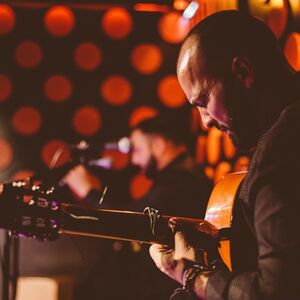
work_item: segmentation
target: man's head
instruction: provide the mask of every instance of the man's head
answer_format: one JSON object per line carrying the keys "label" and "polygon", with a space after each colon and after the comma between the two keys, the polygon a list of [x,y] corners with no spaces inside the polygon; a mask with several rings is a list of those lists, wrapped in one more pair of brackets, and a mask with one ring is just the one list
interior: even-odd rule
{"label": "man's head", "polygon": [[131,160],[133,164],[139,166],[149,177],[158,170],[163,168],[175,158],[180,153],[185,150],[183,138],[179,128],[176,128],[176,124],[167,119],[165,119],[158,117],[153,117],[155,118],[148,119],[141,122],[134,127],[131,132],[130,138],[132,146],[132,151]]}
{"label": "man's head", "polygon": [[274,85],[274,80],[292,71],[287,63],[274,35],[264,23],[255,18],[237,11],[223,11],[209,16],[201,22],[189,33],[182,46],[179,57],[177,71],[179,81],[190,103],[198,108],[204,124],[208,127],[215,126],[226,133],[238,147],[248,149],[255,144],[263,129],[260,120],[262,114],[270,104],[270,99],[264,99],[264,91]]}

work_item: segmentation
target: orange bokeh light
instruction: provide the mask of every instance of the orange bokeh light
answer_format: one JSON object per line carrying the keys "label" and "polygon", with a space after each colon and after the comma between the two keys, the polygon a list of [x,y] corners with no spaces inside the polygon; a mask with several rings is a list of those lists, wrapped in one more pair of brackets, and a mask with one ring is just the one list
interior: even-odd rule
{"label": "orange bokeh light", "polygon": [[231,172],[232,168],[231,164],[229,162],[223,161],[217,165],[217,166],[215,170],[214,176],[214,180],[215,184],[217,182],[224,176],[230,172]]}
{"label": "orange bokeh light", "polygon": [[129,155],[115,150],[107,150],[103,152],[103,157],[108,158],[110,158],[112,161],[112,169],[116,170],[120,170],[123,169],[128,166],[129,162]]}
{"label": "orange bokeh light", "polygon": [[158,27],[160,35],[162,39],[169,43],[176,44],[182,42],[188,33],[190,29],[190,25],[188,20],[182,17],[182,14],[174,12],[170,12],[172,13],[164,14],[160,19]]}
{"label": "orange bokeh light", "polygon": [[240,156],[236,161],[236,162],[234,166],[234,172],[247,171],[249,166],[250,161],[249,157],[245,156]]}
{"label": "orange bokeh light", "polygon": [[76,47],[74,54],[75,63],[79,66],[78,67],[85,71],[91,71],[95,69],[99,66],[101,62],[102,56],[101,52],[98,46],[92,43],[86,42],[88,43],[83,43]]}
{"label": "orange bokeh light", "polygon": [[160,99],[164,105],[170,108],[178,108],[184,104],[186,103],[186,98],[184,93],[179,84],[176,76],[174,75],[169,75],[165,77],[159,82],[157,91]]}
{"label": "orange bokeh light", "polygon": [[12,92],[12,84],[9,78],[5,75],[0,74],[0,102],[2,102],[8,99]]}
{"label": "orange bokeh light", "polygon": [[100,87],[100,92],[105,100],[109,103],[113,105],[121,105],[125,104],[129,101],[132,94],[132,87],[129,81],[125,78],[121,76],[115,75],[111,76],[102,83]]}
{"label": "orange bokeh light", "polygon": [[174,0],[174,4],[173,5],[176,10],[185,10],[186,8],[189,4],[190,3],[186,0]]}
{"label": "orange bokeh light", "polygon": [[137,3],[133,5],[134,9],[134,10],[144,12],[158,12],[165,13],[169,11],[170,9],[171,8],[167,5],[156,4],[150,3]]}
{"label": "orange bokeh light", "polygon": [[71,159],[71,153],[69,147],[64,141],[57,139],[52,139],[54,140],[50,140],[46,143],[44,145],[41,150],[41,157],[46,166],[53,168],[58,167],[63,165]]}
{"label": "orange bokeh light", "polygon": [[0,162],[0,171],[2,171],[8,168],[11,164],[13,160],[14,153],[13,152],[13,148],[11,144],[8,140],[4,138],[0,138],[0,147],[1,151]]}
{"label": "orange bokeh light", "polygon": [[42,120],[42,118],[39,112],[36,108],[27,106],[28,107],[23,107],[17,110],[13,116],[12,120],[12,124],[15,130],[19,133],[25,135],[31,135],[37,133],[41,126]]}
{"label": "orange bokeh light", "polygon": [[158,111],[152,107],[146,106],[141,106],[137,108],[131,113],[129,120],[129,126],[132,127],[133,127],[143,120],[148,119],[154,117],[158,115]]}
{"label": "orange bokeh light", "polygon": [[110,38],[115,39],[122,39],[128,36],[132,29],[133,23],[132,18],[128,11],[126,9],[117,7],[116,8],[112,8],[108,10],[107,11],[104,15],[102,19],[102,27],[104,31]]}
{"label": "orange bokeh light", "polygon": [[219,161],[221,154],[221,140],[222,134],[219,130],[214,127],[209,129],[207,137],[207,159],[209,163],[209,164],[214,165]]}
{"label": "orange bokeh light", "polygon": [[264,3],[264,1],[259,1],[253,0],[248,2],[248,9],[250,14],[260,19],[268,25],[268,26],[273,32],[278,39],[281,36],[285,29],[287,24],[288,16],[288,1],[284,0],[277,0],[269,1],[269,3]]}
{"label": "orange bokeh light", "polygon": [[56,102],[60,102],[66,100],[71,96],[72,92],[72,84],[70,80],[65,76],[61,75],[54,75],[47,79],[45,83],[44,88],[45,95],[51,100],[52,100]]}
{"label": "orange bokeh light", "polygon": [[206,137],[203,135],[199,135],[197,139],[196,150],[196,160],[198,164],[203,164],[205,162],[206,156]]}
{"label": "orange bokeh light", "polygon": [[12,8],[9,6],[5,4],[0,4],[0,35],[6,34],[10,32],[14,27],[15,23],[15,14]]}
{"label": "orange bokeh light", "polygon": [[288,61],[295,70],[300,71],[300,34],[295,32],[294,32],[290,34],[285,44],[284,50],[285,54],[286,57]]}
{"label": "orange bokeh light", "polygon": [[41,62],[42,56],[42,51],[40,47],[37,43],[30,41],[25,41],[21,43],[20,43],[16,49],[16,58],[19,65],[25,68],[32,68],[36,66]]}
{"label": "orange bokeh light", "polygon": [[151,74],[157,71],[161,66],[163,58],[161,51],[159,47],[153,44],[140,44],[134,48],[131,54],[131,61],[134,68],[139,72],[143,74]]}
{"label": "orange bokeh light", "polygon": [[235,156],[236,152],[236,149],[229,137],[225,134],[223,134],[223,148],[224,154],[227,159],[231,159]]}
{"label": "orange bokeh light", "polygon": [[84,106],[77,110],[74,115],[73,120],[73,126],[76,132],[83,135],[87,136],[91,136],[95,134],[101,127],[102,123],[102,119],[100,113],[96,108],[89,106]]}
{"label": "orange bokeh light", "polygon": [[44,22],[45,26],[49,33],[55,36],[64,36],[68,34],[73,30],[75,23],[75,18],[73,13],[71,9],[67,7],[58,5],[60,6],[54,6],[49,9],[46,13],[44,18]]}
{"label": "orange bokeh light", "polygon": [[208,179],[213,180],[214,178],[214,172],[215,172],[213,168],[214,167],[208,166],[207,165],[204,169],[204,171],[206,175],[208,178]]}
{"label": "orange bokeh light", "polygon": [[274,8],[269,12],[267,20],[267,24],[276,36],[278,38],[281,36],[286,27],[288,14],[287,13],[287,9],[285,8]]}
{"label": "orange bokeh light", "polygon": [[27,169],[22,169],[20,170],[19,170],[13,175],[12,179],[17,181],[18,180],[23,180],[27,178],[32,176],[35,173],[31,170]]}
{"label": "orange bokeh light", "polygon": [[198,109],[194,107],[192,107],[191,114],[191,128],[192,132],[197,132],[201,127],[201,131],[205,131],[209,130],[203,125],[202,119],[201,117]]}
{"label": "orange bokeh light", "polygon": [[146,177],[142,174],[138,174],[131,179],[130,186],[130,192],[131,196],[134,200],[138,200],[147,194],[153,183],[153,182]]}

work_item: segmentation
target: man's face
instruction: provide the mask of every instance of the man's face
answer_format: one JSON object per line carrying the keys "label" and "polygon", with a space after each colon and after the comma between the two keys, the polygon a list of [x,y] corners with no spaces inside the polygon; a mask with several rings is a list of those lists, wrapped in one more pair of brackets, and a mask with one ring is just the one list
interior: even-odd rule
{"label": "man's face", "polygon": [[146,135],[141,131],[137,129],[132,132],[130,138],[132,146],[131,160],[132,164],[139,166],[143,171],[146,171],[150,164],[153,157],[152,153],[150,140],[148,136]]}
{"label": "man's face", "polygon": [[244,149],[248,149],[252,146],[255,139],[251,124],[252,120],[250,95],[238,80],[233,75],[223,81],[207,77],[201,64],[201,58],[195,52],[195,47],[191,46],[183,50],[179,58],[177,71],[179,82],[185,93],[189,102],[199,110],[204,126],[209,127],[216,127],[227,135],[237,147]]}
{"label": "man's face", "polygon": [[178,80],[186,95],[189,102],[199,110],[204,126],[208,128],[209,127],[215,126],[222,131],[231,137],[233,136],[232,128],[232,122],[231,117],[225,105],[224,92],[224,85],[219,81],[208,78],[203,72],[198,59],[196,60],[193,46],[182,53],[179,59],[178,66]]}

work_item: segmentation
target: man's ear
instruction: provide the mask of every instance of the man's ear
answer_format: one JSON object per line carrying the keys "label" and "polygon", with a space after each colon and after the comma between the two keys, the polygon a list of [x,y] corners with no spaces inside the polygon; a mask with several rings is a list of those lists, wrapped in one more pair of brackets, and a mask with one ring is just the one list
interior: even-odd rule
{"label": "man's ear", "polygon": [[232,63],[231,67],[233,72],[240,81],[244,86],[246,88],[250,88],[253,86],[254,78],[254,74],[252,66],[250,62],[247,58],[243,57],[234,57],[232,61]]}

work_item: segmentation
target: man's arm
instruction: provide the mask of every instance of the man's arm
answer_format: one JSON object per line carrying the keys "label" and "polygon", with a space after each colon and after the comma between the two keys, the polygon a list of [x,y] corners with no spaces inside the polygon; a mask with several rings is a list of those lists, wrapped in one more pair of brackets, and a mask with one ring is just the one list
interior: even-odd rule
{"label": "man's arm", "polygon": [[[300,235],[298,231],[299,226],[297,221],[299,193],[294,174],[286,174],[283,182],[282,175],[269,177],[268,183],[260,187],[256,195],[255,210],[255,228],[257,236],[257,241],[259,246],[258,269],[254,272],[233,273],[229,271],[219,270],[213,273],[199,275],[195,281],[194,290],[197,296],[201,299],[205,296],[207,300],[228,299],[236,300],[241,299],[249,300],[260,299],[299,299],[300,291],[300,286],[294,272],[299,269],[299,257],[300,253],[299,244],[299,239]],[[164,251],[158,246],[152,246],[151,255],[158,267],[164,272],[179,282],[186,267],[181,260],[189,258],[184,253],[191,251],[191,247],[187,244],[183,234],[180,234],[181,238],[176,240],[174,255],[166,260]],[[181,249],[178,253],[177,249]]]}

